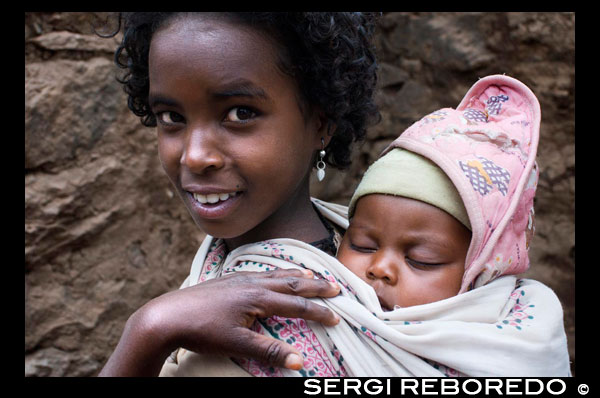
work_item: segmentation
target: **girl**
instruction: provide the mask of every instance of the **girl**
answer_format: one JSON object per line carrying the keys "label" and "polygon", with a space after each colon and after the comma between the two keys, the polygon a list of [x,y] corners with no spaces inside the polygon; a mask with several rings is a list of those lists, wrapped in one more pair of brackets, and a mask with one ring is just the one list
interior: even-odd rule
{"label": "girl", "polygon": [[[309,176],[315,163],[323,171],[326,164],[340,169],[350,165],[351,142],[363,139],[367,126],[379,117],[373,101],[377,67],[371,42],[375,16],[356,13],[136,13],[125,15],[123,41],[116,54],[117,64],[128,71],[121,81],[129,96],[128,105],[146,126],[157,126],[159,157],[167,175],[198,226],[208,234],[194,261],[209,264],[244,244],[272,238],[294,238],[335,255],[341,232],[325,220],[326,206],[312,204],[309,192]],[[308,318],[331,326],[340,320],[333,312],[304,298],[317,296],[330,297],[337,294],[340,288],[295,269],[255,274],[240,274],[195,285],[198,274],[187,278],[179,291],[166,294],[149,302],[130,317],[118,345],[100,375],[157,375],[167,355],[180,346],[190,352],[255,358],[272,365],[298,369],[303,365],[299,352],[288,344],[249,331],[255,319],[275,315]]]}

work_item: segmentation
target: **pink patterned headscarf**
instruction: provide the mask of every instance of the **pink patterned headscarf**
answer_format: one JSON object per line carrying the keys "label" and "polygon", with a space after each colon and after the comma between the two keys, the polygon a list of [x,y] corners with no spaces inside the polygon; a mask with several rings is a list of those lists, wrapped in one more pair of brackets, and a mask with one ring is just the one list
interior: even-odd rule
{"label": "pink patterned headscarf", "polygon": [[503,75],[493,75],[481,79],[472,86],[456,109],[444,108],[431,113],[412,125],[383,151],[382,156],[395,147],[403,148],[428,158],[444,171],[456,187],[466,207],[472,228],[472,240],[467,255],[461,292],[483,285],[501,275],[520,274],[529,268],[528,248],[534,229],[534,217],[533,202],[538,179],[538,169],[535,161],[538,144],[541,112],[538,100],[529,88],[516,79]]}

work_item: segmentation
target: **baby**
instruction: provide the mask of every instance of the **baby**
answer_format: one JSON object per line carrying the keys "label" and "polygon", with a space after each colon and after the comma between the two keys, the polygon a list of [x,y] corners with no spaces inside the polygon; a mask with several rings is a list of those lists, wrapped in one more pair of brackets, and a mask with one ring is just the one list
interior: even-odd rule
{"label": "baby", "polygon": [[527,251],[534,229],[533,202],[538,176],[535,160],[539,135],[540,112],[537,98],[524,84],[510,77],[497,75],[482,79],[470,89],[456,110],[447,108],[431,113],[414,124],[391,144],[365,174],[349,205],[350,226],[338,254],[339,260],[375,288],[384,307],[391,309],[435,302],[483,285],[500,276],[523,273],[529,266]]}

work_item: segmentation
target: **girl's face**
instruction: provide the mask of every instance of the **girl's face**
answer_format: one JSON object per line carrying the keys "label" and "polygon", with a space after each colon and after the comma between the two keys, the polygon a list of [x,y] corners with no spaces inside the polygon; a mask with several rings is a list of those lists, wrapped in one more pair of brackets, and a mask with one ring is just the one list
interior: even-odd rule
{"label": "girl's face", "polygon": [[213,19],[198,17],[176,18],[153,35],[149,56],[150,106],[157,119],[159,157],[163,167],[198,226],[214,237],[231,238],[243,236],[259,226],[262,233],[283,223],[282,217],[289,217],[298,198],[303,195],[308,199],[308,181],[315,152],[320,149],[323,130],[319,118],[305,118],[299,107],[298,91],[295,81],[278,69],[276,48],[271,39],[251,28]]}
{"label": "girl's face", "polygon": [[471,232],[452,216],[436,207],[417,200],[382,194],[371,194],[360,198],[357,203],[355,214],[345,235],[338,252],[338,260],[354,273],[374,288],[384,310],[389,311],[395,306],[406,307],[429,303],[455,296],[460,289],[464,270],[464,265],[471,238]]}

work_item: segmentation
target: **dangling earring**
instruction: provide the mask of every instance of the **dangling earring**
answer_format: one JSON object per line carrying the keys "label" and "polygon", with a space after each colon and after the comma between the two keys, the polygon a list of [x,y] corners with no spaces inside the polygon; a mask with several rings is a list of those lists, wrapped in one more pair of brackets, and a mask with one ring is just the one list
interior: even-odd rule
{"label": "dangling earring", "polygon": [[323,160],[326,154],[325,150],[324,149],[324,140],[323,138],[321,139],[322,143],[322,148],[320,152],[319,153],[320,159],[317,163],[317,177],[319,181],[323,180],[325,176],[325,171],[326,165],[324,161]]}

